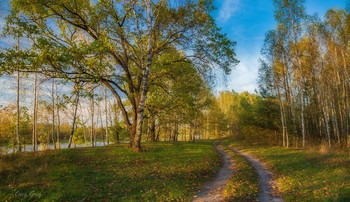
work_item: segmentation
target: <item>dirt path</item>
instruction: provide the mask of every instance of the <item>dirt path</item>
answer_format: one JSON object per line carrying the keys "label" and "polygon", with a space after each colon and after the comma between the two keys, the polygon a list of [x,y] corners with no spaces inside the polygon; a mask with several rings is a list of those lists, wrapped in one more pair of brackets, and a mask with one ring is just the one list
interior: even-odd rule
{"label": "dirt path", "polygon": [[218,146],[215,142],[214,145],[215,147],[221,155],[223,163],[223,166],[222,166],[214,180],[206,184],[203,188],[201,192],[197,194],[197,196],[192,199],[192,201],[197,202],[210,202],[221,201],[225,198],[222,196],[222,192],[224,188],[227,183],[228,179],[232,176],[233,172],[233,162],[229,155],[220,148]]}
{"label": "dirt path", "polygon": [[260,191],[259,201],[264,202],[269,202],[271,201],[276,202],[280,202],[284,201],[281,197],[275,196],[274,193],[276,188],[276,184],[273,180],[272,175],[260,161],[254,157],[246,153],[234,148],[230,147],[228,147],[232,150],[245,157],[251,164],[256,170],[259,176],[260,189],[261,193]]}

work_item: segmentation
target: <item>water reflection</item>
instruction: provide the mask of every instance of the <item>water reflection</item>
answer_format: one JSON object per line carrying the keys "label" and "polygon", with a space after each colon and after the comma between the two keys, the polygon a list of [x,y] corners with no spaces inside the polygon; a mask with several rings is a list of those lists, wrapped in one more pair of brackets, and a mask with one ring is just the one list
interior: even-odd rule
{"label": "water reflection", "polygon": [[[37,150],[38,151],[43,151],[49,149],[55,149],[55,148],[54,144],[39,144]],[[7,147],[1,147],[0,150],[0,154],[8,154],[17,152],[17,149],[15,149]],[[25,152],[33,152],[33,149],[32,144],[26,144],[22,146],[22,151]],[[88,147],[92,147],[92,145],[90,144],[72,144],[71,147],[72,148]],[[96,141],[95,146],[100,147],[98,146],[103,146],[107,145],[107,142],[97,142]],[[60,146],[61,149],[65,149],[68,148],[68,143],[61,143]],[[110,142],[110,144],[114,144],[112,143]],[[56,146],[57,148],[59,147],[57,146]]]}

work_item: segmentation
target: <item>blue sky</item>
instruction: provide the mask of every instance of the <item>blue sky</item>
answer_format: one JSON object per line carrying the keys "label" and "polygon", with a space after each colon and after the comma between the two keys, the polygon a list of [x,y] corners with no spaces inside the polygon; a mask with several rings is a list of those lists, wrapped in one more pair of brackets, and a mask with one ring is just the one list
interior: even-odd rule
{"label": "blue sky", "polygon": [[[260,50],[263,44],[264,36],[267,31],[275,28],[275,23],[273,15],[273,0],[215,0],[214,2],[217,9],[212,14],[218,25],[227,36],[232,40],[237,42],[237,57],[241,62],[226,79],[227,83],[219,82],[218,83],[215,89],[216,91],[227,90],[234,90],[238,92],[248,91],[253,93],[257,87],[256,83],[259,64],[258,60],[260,56]],[[308,14],[318,13],[322,17],[324,16],[325,12],[331,8],[345,8],[346,0],[306,0],[305,6]],[[1,10],[8,10],[8,5],[4,2],[8,0],[0,0],[0,15],[2,18],[4,14]],[[11,97],[5,93],[5,89],[0,90],[0,106],[6,100],[5,97]],[[8,81],[8,79],[0,78],[0,84],[10,88],[13,84]],[[4,46],[6,43],[0,39],[0,46]],[[0,27],[3,27],[3,21],[0,19]],[[10,40],[5,41],[10,43]],[[219,76],[218,79],[223,78]]]}
{"label": "blue sky", "polygon": [[[232,40],[237,42],[237,57],[241,62],[232,72],[227,79],[227,83],[223,84],[219,82],[216,88],[217,91],[224,90],[230,90],[232,89],[239,92],[248,91],[253,93],[257,86],[256,82],[259,64],[258,60],[260,56],[260,50],[263,44],[264,36],[267,31],[275,28],[273,0],[215,0],[216,11],[212,14],[216,21],[218,26],[221,27],[223,32]],[[307,13],[310,14],[318,13],[322,19],[327,10],[334,8],[345,8],[346,0],[306,0],[305,3]]]}

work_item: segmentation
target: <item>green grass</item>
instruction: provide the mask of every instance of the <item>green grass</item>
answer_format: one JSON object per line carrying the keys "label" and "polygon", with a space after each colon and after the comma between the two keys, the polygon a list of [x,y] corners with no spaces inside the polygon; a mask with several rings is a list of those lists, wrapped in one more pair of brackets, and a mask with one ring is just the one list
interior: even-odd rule
{"label": "green grass", "polygon": [[240,155],[224,146],[220,147],[231,156],[234,161],[234,172],[233,176],[229,180],[227,186],[225,187],[224,194],[225,198],[229,201],[257,201],[259,192],[259,181],[258,176],[254,168],[250,164],[246,158]]}
{"label": "green grass", "polygon": [[48,201],[59,200],[73,201],[82,200],[105,201],[155,201],[188,200],[200,189],[202,185],[213,177],[220,166],[220,157],[209,141],[200,143],[165,143],[145,144],[146,152],[136,153],[123,146],[111,146],[92,148],[81,148],[33,153],[28,153],[0,156],[0,201],[15,201],[41,200]]}
{"label": "green grass", "polygon": [[269,169],[274,173],[275,180],[279,187],[280,194],[287,201],[350,201],[350,159],[348,155],[332,153],[324,154],[320,152],[313,150],[290,149],[279,147],[267,147],[259,145],[252,146],[238,140],[230,141],[230,145],[249,153],[259,158],[268,165]]}

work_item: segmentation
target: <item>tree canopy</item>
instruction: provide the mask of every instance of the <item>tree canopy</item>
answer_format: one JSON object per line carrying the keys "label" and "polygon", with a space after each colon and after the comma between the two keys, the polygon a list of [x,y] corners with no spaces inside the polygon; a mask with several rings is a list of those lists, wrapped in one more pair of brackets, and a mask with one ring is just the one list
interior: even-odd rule
{"label": "tree canopy", "polygon": [[[140,149],[140,144],[145,106],[149,89],[153,85],[157,85],[161,82],[167,82],[166,69],[177,65],[191,65],[203,81],[213,74],[214,69],[222,69],[225,73],[229,73],[232,67],[239,62],[235,59],[234,44],[222,34],[209,13],[213,10],[212,1],[203,0],[182,2],[182,4],[172,4],[168,1],[134,0],[123,1],[113,0],[86,1],[80,0],[11,0],[11,12],[7,17],[6,34],[15,38],[23,38],[28,41],[28,47],[17,49],[10,48],[3,52],[1,58],[2,72],[10,73],[19,70],[25,72],[39,72],[45,76],[61,78],[77,83],[103,84],[112,92],[116,99],[130,134],[130,145],[136,149]],[[187,74],[185,70],[176,72],[178,74]],[[125,99],[130,105],[125,107]]]}

